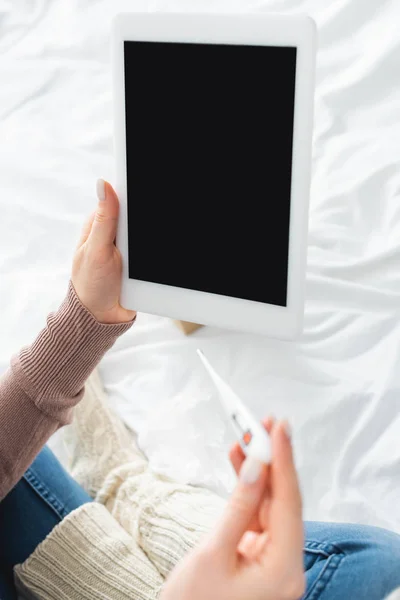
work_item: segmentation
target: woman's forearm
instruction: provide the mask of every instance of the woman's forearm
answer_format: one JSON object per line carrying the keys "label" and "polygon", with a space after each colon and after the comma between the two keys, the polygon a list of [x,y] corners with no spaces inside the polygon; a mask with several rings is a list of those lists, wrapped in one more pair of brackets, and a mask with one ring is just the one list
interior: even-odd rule
{"label": "woman's forearm", "polygon": [[47,325],[41,332],[32,345],[23,349],[11,362],[11,367],[0,380],[0,500],[20,478],[49,437],[60,427],[71,420],[73,408],[82,397],[85,380],[117,338],[131,326],[132,322],[114,325],[99,323],[93,316],[80,302],[70,282],[67,296],[57,312],[50,314],[47,320]]}

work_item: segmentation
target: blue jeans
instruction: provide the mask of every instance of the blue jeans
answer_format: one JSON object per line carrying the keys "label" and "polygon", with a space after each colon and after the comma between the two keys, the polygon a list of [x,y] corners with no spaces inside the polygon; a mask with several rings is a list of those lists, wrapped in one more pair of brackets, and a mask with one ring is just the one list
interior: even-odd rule
{"label": "blue jeans", "polygon": [[37,546],[66,515],[76,508],[83,504],[92,501],[87,493],[67,473],[50,450],[46,446],[40,453],[19,482],[0,503],[0,600],[16,600],[17,597],[13,581],[13,566],[24,561],[34,550]]}
{"label": "blue jeans", "polygon": [[400,584],[400,536],[384,529],[360,525],[312,522],[305,522],[305,551],[304,556],[307,585],[304,600],[382,600]]}
{"label": "blue jeans", "polygon": [[[307,588],[304,600],[381,600],[400,584],[400,536],[382,529],[358,525],[309,522],[305,524],[305,550],[304,554]],[[23,562],[46,536],[70,511],[91,500],[84,490],[66,473],[49,449],[45,448],[38,456],[21,480],[0,504],[0,600],[15,600],[16,596],[13,584],[12,569],[15,564]]]}

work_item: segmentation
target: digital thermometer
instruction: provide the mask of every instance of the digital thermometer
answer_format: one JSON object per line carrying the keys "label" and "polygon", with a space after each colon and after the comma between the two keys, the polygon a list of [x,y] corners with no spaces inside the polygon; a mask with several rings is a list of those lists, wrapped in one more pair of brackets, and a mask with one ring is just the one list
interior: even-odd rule
{"label": "digital thermometer", "polygon": [[270,439],[268,434],[261,424],[250,412],[234,391],[231,388],[215,371],[210,364],[201,350],[197,348],[197,353],[219,392],[219,396],[223,407],[228,415],[237,436],[240,444],[246,456],[256,459],[263,463],[267,464],[271,462],[271,452]]}

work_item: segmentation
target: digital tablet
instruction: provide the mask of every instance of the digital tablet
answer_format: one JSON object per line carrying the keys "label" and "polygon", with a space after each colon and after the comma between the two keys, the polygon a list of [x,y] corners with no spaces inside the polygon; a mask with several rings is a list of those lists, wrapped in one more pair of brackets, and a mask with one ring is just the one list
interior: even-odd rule
{"label": "digital tablet", "polygon": [[113,78],[115,118],[116,188],[121,206],[117,243],[123,258],[122,304],[127,308],[197,323],[291,339],[301,331],[303,318],[312,133],[316,34],[314,22],[308,16],[287,16],[264,14],[192,14],[131,13],[118,15],[113,24]]}

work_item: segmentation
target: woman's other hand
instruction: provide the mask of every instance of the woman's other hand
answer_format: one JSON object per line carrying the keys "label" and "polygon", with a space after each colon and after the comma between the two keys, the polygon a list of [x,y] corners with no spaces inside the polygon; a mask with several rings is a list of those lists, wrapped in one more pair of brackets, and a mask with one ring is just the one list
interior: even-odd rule
{"label": "woman's other hand", "polygon": [[[247,459],[241,467],[238,484],[216,528],[200,546],[186,557],[171,574],[167,580],[161,595],[162,600],[297,600],[302,597],[305,587],[305,577],[303,567],[303,531],[301,497],[287,428],[283,422],[271,427],[272,463],[270,468]],[[255,523],[257,531],[250,531]]]}
{"label": "woman's other hand", "polygon": [[122,307],[119,302],[121,286],[122,260],[121,255],[115,244],[119,211],[119,202],[115,192],[110,184],[100,179],[97,183],[98,206],[84,227],[74,258],[71,279],[76,292],[81,302],[94,316],[101,323],[116,324],[131,321],[135,316],[135,312]]}

